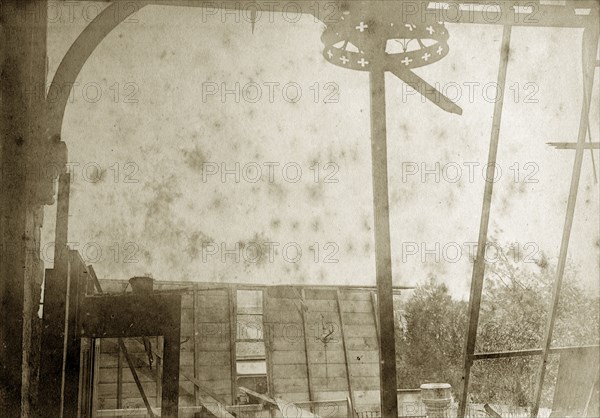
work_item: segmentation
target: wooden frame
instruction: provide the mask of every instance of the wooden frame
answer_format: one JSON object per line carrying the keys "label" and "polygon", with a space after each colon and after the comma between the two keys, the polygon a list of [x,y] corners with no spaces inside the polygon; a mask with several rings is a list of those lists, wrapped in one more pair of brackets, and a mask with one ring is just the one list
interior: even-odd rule
{"label": "wooden frame", "polygon": [[163,346],[162,403],[162,417],[178,417],[180,340],[181,328],[181,293],[163,293],[155,292],[150,294],[142,295],[127,294],[111,296],[97,296],[87,297],[81,307],[82,314],[77,333],[83,337],[94,338],[118,338],[152,336],[162,335],[164,340]]}

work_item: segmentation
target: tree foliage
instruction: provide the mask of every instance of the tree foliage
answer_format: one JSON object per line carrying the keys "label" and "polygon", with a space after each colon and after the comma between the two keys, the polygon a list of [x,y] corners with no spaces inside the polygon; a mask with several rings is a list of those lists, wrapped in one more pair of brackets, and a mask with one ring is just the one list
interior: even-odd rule
{"label": "tree foliage", "polygon": [[[423,382],[449,382],[457,393],[461,388],[464,342],[466,337],[468,305],[465,301],[453,299],[449,293],[447,286],[431,277],[426,283],[418,287],[404,304],[397,306],[397,359],[399,388],[418,388]],[[543,255],[534,261],[528,262],[516,256],[514,247],[508,247],[492,264],[487,262],[476,347],[476,352],[502,351],[541,348],[556,270]],[[533,396],[539,364],[539,356],[478,361],[472,369],[470,392],[472,402],[500,403],[517,406],[529,406]],[[575,281],[576,271],[571,267],[565,272],[552,346],[565,346],[599,344],[599,299],[597,294],[590,294]],[[550,407],[552,399],[553,381],[556,376],[558,359],[551,359],[543,395],[543,404]]]}

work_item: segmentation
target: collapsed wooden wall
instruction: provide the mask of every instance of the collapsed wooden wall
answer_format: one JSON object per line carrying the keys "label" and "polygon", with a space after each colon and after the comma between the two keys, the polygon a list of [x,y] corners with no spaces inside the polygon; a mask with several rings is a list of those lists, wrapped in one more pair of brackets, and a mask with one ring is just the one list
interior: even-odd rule
{"label": "collapsed wooden wall", "polygon": [[[351,399],[356,410],[374,410],[379,408],[379,362],[378,329],[374,290],[364,289],[289,287],[256,288],[263,291],[263,324],[269,391],[269,396],[295,402]],[[236,315],[235,290],[245,288],[232,285],[203,288],[204,284],[156,283],[155,290],[185,289],[182,305],[182,345],[180,369],[180,405],[198,405],[198,391],[188,377],[192,378],[216,399],[227,405],[235,404],[237,394],[235,361]],[[115,340],[107,339],[99,343],[100,355],[96,366],[99,373],[96,381],[98,409],[129,408],[143,408],[143,403],[131,374]],[[150,339],[156,353],[154,366],[150,370],[141,340],[127,339],[126,343],[151,405],[155,406],[160,396],[160,338],[155,337]],[[111,282],[105,286],[109,292],[123,291],[124,283]],[[345,416],[346,411],[330,412],[327,416]]]}

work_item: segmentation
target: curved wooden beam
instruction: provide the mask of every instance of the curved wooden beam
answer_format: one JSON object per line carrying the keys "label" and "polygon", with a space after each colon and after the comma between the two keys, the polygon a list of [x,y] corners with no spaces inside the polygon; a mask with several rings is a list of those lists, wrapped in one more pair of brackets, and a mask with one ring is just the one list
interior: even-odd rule
{"label": "curved wooden beam", "polygon": [[110,32],[134,13],[147,4],[147,2],[117,2],[112,3],[105,9],[87,26],[70,47],[60,64],[49,87],[47,99],[47,114],[49,137],[60,136],[66,106],[76,79],[88,59],[97,47]]}
{"label": "curved wooden beam", "polygon": [[[60,64],[49,87],[47,101],[48,137],[60,136],[65,110],[75,81],[86,62],[98,46],[110,32],[136,12],[148,5],[218,8],[240,10],[240,0],[223,0],[214,3],[197,0],[137,0],[135,1],[113,1],[93,20],[87,26],[70,47]],[[307,3],[306,9],[293,9],[289,12],[299,11],[305,14],[313,14],[318,20],[326,21],[326,17],[330,18],[339,16],[340,7],[329,1],[316,1]],[[285,3],[270,2],[265,2],[265,10],[272,12],[281,10]]]}

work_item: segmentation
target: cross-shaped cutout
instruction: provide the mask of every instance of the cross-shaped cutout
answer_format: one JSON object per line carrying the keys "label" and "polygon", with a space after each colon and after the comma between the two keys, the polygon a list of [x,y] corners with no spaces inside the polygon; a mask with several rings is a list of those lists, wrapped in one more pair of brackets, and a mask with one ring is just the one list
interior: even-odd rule
{"label": "cross-shaped cutout", "polygon": [[369,62],[364,59],[364,57],[356,63],[358,63],[360,65],[364,68],[365,66],[369,64]]}
{"label": "cross-shaped cutout", "polygon": [[431,54],[427,53],[425,53],[422,57],[422,58],[424,61],[428,61],[428,60],[431,56]]}
{"label": "cross-shaped cutout", "polygon": [[432,26],[428,26],[426,29],[429,33],[431,35],[435,32],[434,28]]}
{"label": "cross-shaped cutout", "polygon": [[407,66],[413,61],[413,60],[408,57],[405,57],[401,62]]}
{"label": "cross-shaped cutout", "polygon": [[442,54],[444,50],[443,47],[440,46],[437,50],[438,51],[436,51],[438,55],[441,55]]}
{"label": "cross-shaped cutout", "polygon": [[344,65],[348,63],[350,61],[346,56],[342,56],[340,59]]}
{"label": "cross-shaped cutout", "polygon": [[368,25],[361,21],[359,25],[355,27],[357,28],[356,29],[360,31],[360,32],[364,32],[368,27]]}
{"label": "cross-shaped cutout", "polygon": [[332,50],[328,50],[327,54],[330,60],[331,58],[332,60],[333,54],[331,51]]}

